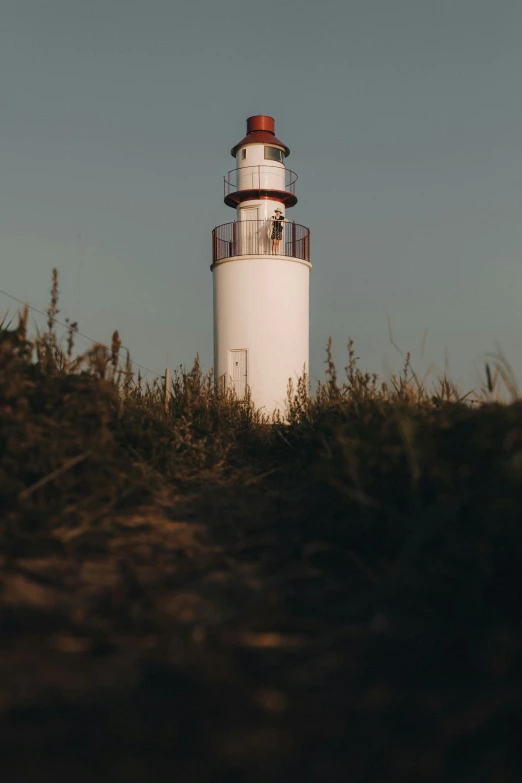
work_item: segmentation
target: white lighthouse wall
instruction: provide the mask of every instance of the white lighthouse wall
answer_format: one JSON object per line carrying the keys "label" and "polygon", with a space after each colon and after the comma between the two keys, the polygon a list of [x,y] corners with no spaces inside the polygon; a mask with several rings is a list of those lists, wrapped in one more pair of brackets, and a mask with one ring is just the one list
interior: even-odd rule
{"label": "white lighthouse wall", "polygon": [[[273,160],[265,159],[264,154],[265,146],[278,146],[267,144],[249,144],[238,149],[236,158],[237,164],[237,190],[245,190],[262,188],[279,190],[284,191],[286,170],[284,163]],[[242,157],[242,150],[246,150],[246,159]]]}
{"label": "white lighthouse wall", "polygon": [[278,201],[267,199],[252,199],[242,203],[237,206],[237,220],[250,220],[255,218],[251,217],[253,213],[252,208],[257,210],[257,217],[254,219],[263,220],[269,219],[275,214],[275,209],[279,209],[285,217],[285,205]]}
{"label": "white lighthouse wall", "polygon": [[257,218],[254,220],[269,220],[273,215],[276,209],[280,209],[284,217],[285,214],[285,205],[278,201],[274,201],[271,199],[266,198],[264,199],[250,199],[239,204],[236,209],[238,220],[253,220],[252,215],[252,208],[257,209]]}
{"label": "white lighthouse wall", "polygon": [[[237,149],[236,156],[237,165],[239,168],[246,167],[253,165],[261,165],[265,164],[272,165],[285,169],[285,164],[277,161],[265,159],[265,154],[264,149],[266,146],[273,147],[282,150],[284,155],[284,149],[276,144],[267,143],[246,144]],[[242,150],[246,150],[246,158],[243,158]]]}
{"label": "white lighthouse wall", "polygon": [[224,378],[228,387],[231,379],[231,351],[247,350],[247,380],[255,406],[270,414],[275,410],[284,411],[289,377],[295,383],[304,371],[308,372],[309,354],[309,282],[311,264],[287,257],[250,256],[238,257],[220,262],[213,267],[214,297],[215,372],[217,382]]}

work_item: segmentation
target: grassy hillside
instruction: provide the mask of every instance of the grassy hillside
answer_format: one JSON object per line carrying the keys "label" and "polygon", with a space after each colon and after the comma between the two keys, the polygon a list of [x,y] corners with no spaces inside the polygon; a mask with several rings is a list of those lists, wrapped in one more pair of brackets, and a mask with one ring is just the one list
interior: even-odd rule
{"label": "grassy hillside", "polygon": [[288,421],[266,420],[247,403],[217,395],[198,365],[175,376],[167,409],[160,385],[147,386],[133,377],[116,332],[110,348],[95,345],[84,357],[74,354],[74,327],[62,346],[57,337],[58,290],[55,278],[46,334],[27,335],[27,313],[0,333],[0,745],[5,783],[45,780],[108,781],[315,781],[332,780],[475,783],[520,781],[522,769],[518,726],[522,724],[522,534],[522,404],[492,402],[501,376],[514,391],[505,363],[488,369],[480,400],[471,406],[444,378],[430,391],[417,380],[407,357],[402,374],[384,384],[359,370],[352,344],[342,380],[328,356],[325,380],[311,398],[305,381],[289,393]]}

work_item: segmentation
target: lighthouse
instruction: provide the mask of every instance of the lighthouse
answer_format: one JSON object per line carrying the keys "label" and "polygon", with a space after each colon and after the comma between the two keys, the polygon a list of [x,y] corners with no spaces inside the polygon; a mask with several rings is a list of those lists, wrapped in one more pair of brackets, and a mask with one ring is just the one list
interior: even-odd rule
{"label": "lighthouse", "polygon": [[284,411],[289,379],[295,386],[299,377],[308,372],[309,358],[309,316],[310,230],[288,218],[288,210],[297,204],[296,187],[297,175],[285,165],[291,149],[276,137],[274,118],[264,115],[248,117],[246,136],[231,149],[236,165],[224,178],[224,203],[235,210],[234,221],[215,227],[212,238],[212,264],[214,303],[214,367],[216,384],[219,389],[233,388],[238,399],[244,399],[249,390],[255,406],[270,414],[276,410]]}

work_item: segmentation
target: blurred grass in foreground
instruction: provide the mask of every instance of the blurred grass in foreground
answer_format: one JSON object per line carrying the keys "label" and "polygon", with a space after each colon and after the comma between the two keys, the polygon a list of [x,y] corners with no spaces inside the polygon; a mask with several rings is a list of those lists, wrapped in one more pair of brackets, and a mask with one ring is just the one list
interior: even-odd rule
{"label": "blurred grass in foreground", "polygon": [[[1,594],[0,708],[6,781],[28,780],[41,773],[83,779],[144,781],[167,774],[180,780],[267,781],[346,779],[376,781],[519,781],[522,770],[517,725],[521,725],[522,679],[522,405],[507,361],[491,359],[473,405],[444,376],[430,389],[417,378],[406,355],[402,372],[385,383],[359,370],[352,342],[343,379],[339,378],[328,347],[326,378],[311,397],[306,377],[290,390],[286,418],[264,416],[229,393],[219,395],[198,365],[175,373],[167,410],[161,385],[134,378],[115,331],[110,347],[96,345],[81,357],[74,353],[74,323],[64,346],[57,339],[58,288],[55,274],[46,332],[28,336],[26,311],[15,328],[3,326],[0,335],[0,498]],[[498,402],[501,381],[512,402]]]}

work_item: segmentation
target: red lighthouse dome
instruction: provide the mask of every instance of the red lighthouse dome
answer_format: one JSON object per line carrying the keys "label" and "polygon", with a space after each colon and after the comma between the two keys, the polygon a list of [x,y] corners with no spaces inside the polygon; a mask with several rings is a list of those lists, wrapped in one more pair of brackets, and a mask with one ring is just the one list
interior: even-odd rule
{"label": "red lighthouse dome", "polygon": [[255,115],[247,119],[247,135],[237,144],[231,150],[231,155],[236,158],[237,150],[241,147],[250,144],[268,144],[282,148],[286,157],[290,156],[290,149],[281,141],[275,135],[275,123],[274,118],[266,115]]}

